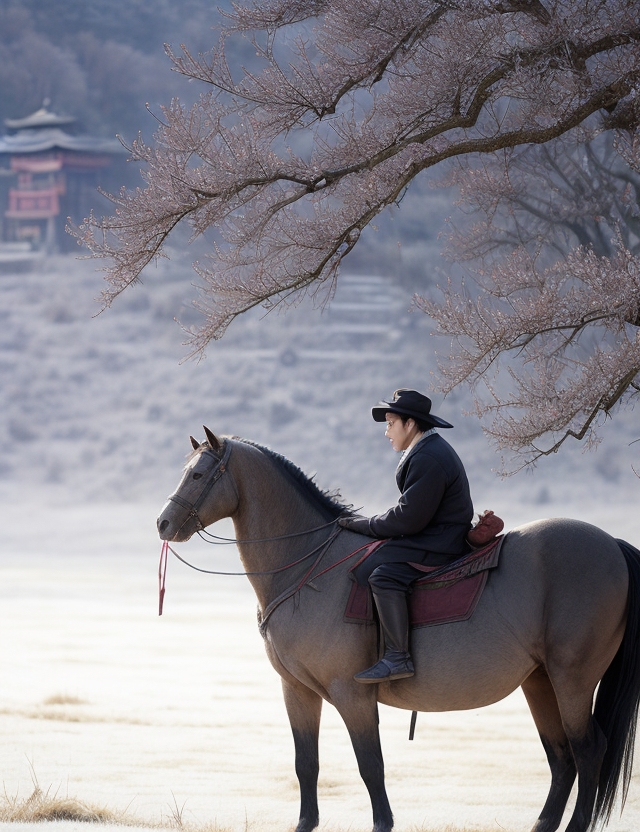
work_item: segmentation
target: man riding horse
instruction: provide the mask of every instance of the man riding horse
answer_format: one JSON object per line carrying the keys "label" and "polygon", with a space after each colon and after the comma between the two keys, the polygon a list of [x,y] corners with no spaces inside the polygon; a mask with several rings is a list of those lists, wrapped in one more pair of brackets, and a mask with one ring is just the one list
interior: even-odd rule
{"label": "man riding horse", "polygon": [[[521,686],[543,743],[552,775],[548,796],[534,828],[550,832],[559,829],[575,779],[578,791],[568,830],[585,832],[606,823],[625,798],[631,779],[640,690],[640,551],[585,522],[550,518],[512,529],[503,539],[500,564],[489,577],[491,591],[482,594],[470,618],[414,630],[412,645],[416,674],[411,678],[372,689],[351,682],[353,674],[373,661],[378,647],[375,628],[359,628],[344,619],[348,565],[363,539],[328,528],[349,510],[280,455],[245,439],[219,438],[206,429],[206,441],[198,444],[156,523],[162,541],[182,542],[225,517],[232,517],[241,562],[256,592],[266,653],[281,677],[285,704],[293,734],[301,801],[297,832],[309,832],[318,826],[318,739],[323,698],[335,707],[349,731],[359,769],[371,799],[374,830],[392,832],[393,817],[386,792],[379,729],[379,705],[430,712],[473,709],[493,704]],[[379,403],[373,417],[386,420],[393,446],[408,451],[398,471],[402,494],[397,507],[379,518],[360,518],[358,524],[373,535],[392,536],[379,551],[387,556],[364,564],[403,570],[402,579],[375,591],[388,642],[395,631],[402,672],[409,672],[406,639],[406,592],[416,574],[407,579],[402,564],[449,561],[462,551],[472,512],[466,477],[454,452],[431,429],[443,423],[430,414],[430,401],[414,391],[399,391],[392,401]],[[317,545],[301,557],[300,536],[312,535]],[[393,660],[381,667],[381,678],[397,678]],[[403,601],[396,619],[388,611],[396,598]],[[472,545],[481,544],[475,528],[470,533]],[[410,518],[406,528],[398,522],[403,516]]]}
{"label": "man riding horse", "polygon": [[341,517],[338,522],[345,528],[379,539],[389,539],[354,570],[355,578],[360,583],[371,587],[384,639],[385,649],[382,659],[371,667],[355,675],[357,681],[370,684],[409,677],[415,673],[409,649],[408,593],[413,582],[425,575],[413,564],[439,566],[455,560],[469,549],[465,539],[471,528],[473,509],[466,472],[456,452],[437,432],[437,428],[453,428],[451,424],[431,413],[431,399],[415,390],[400,389],[395,391],[390,401],[382,401],[372,408],[373,420],[387,423],[386,434],[394,450],[403,453],[396,470],[396,481],[401,494],[397,504],[383,514],[367,517]]}

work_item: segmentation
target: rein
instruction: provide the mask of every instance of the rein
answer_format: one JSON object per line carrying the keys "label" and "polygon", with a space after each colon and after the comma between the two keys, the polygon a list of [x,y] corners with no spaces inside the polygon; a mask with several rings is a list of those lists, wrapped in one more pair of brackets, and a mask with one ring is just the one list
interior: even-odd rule
{"label": "rein", "polygon": [[[331,521],[311,529],[300,532],[290,533],[282,535],[259,539],[239,539],[226,538],[212,534],[205,529],[198,530],[198,535],[207,543],[214,545],[220,545],[254,543],[263,543],[305,536],[333,525],[336,521],[331,519]],[[210,573],[213,574],[236,574],[240,575],[249,574],[265,574],[263,573]],[[206,540],[203,535],[211,539]],[[202,572],[207,570],[198,570]]]}
{"label": "rein", "polygon": [[[202,573],[223,576],[262,576],[271,575],[283,572],[304,562],[318,552],[317,558],[299,582],[286,590],[266,607],[260,623],[260,628],[262,632],[268,618],[278,606],[301,589],[305,584],[309,583],[314,570],[342,530],[340,527],[330,535],[328,539],[302,557],[292,562],[271,570],[247,572],[246,571],[232,572],[209,570],[198,567],[188,561],[181,556],[170,546],[168,541],[163,541],[160,558],[159,569],[159,615],[162,615],[165,591],[168,556],[169,551],[180,561],[194,570]],[[313,576],[315,578],[322,576],[366,549],[372,543],[368,542]],[[323,528],[327,525],[333,525],[334,521],[318,528]],[[300,536],[299,532],[290,536]],[[267,540],[280,539],[278,538],[268,538]],[[313,528],[309,533],[318,530]]]}
{"label": "rein", "polygon": [[[165,549],[170,552],[180,561],[196,571],[207,574],[226,576],[263,576],[277,574],[302,563],[325,546],[329,545],[337,536],[342,529],[337,529],[328,539],[306,554],[297,560],[280,567],[270,570],[246,572],[248,571],[233,572],[209,570],[198,567],[189,562],[178,554],[173,548],[169,546],[168,541],[164,541],[163,546],[163,553]],[[280,539],[278,538],[267,538],[262,541],[245,541],[248,542],[265,542]]]}

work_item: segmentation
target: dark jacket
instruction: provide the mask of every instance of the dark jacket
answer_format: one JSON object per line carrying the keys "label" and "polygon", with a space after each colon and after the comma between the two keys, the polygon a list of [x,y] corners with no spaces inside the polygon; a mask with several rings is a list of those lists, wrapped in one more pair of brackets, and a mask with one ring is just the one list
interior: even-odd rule
{"label": "dark jacket", "polygon": [[471,527],[473,508],[467,476],[461,461],[452,447],[438,434],[431,434],[418,442],[400,463],[396,472],[396,479],[401,495],[396,505],[383,514],[369,518],[369,527],[373,536],[380,538],[400,538],[404,547],[442,554],[461,555],[466,549],[465,538]]}

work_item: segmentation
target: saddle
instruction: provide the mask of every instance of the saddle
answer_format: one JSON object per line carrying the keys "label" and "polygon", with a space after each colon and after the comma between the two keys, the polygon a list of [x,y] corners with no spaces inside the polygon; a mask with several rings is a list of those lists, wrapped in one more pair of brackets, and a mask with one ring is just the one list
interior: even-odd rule
{"label": "saddle", "polygon": [[[413,584],[409,599],[409,619],[411,628],[421,627],[466,620],[471,616],[476,607],[486,583],[489,571],[497,566],[504,537],[495,538],[488,544],[443,567],[433,567],[412,563],[415,568],[425,573],[425,577],[419,579]],[[370,589],[353,583],[344,616],[345,621],[363,624],[374,623],[373,601]],[[364,554],[351,568],[350,573],[380,545],[386,541],[377,539],[366,548]]]}

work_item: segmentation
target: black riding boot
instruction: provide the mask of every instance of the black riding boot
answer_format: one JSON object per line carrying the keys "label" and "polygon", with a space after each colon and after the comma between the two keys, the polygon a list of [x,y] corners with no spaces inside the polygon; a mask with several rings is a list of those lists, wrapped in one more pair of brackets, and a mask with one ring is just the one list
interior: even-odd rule
{"label": "black riding boot", "polygon": [[354,679],[359,682],[371,684],[414,676],[414,667],[408,649],[409,635],[408,607],[406,594],[402,591],[386,590],[377,589],[373,594],[379,616],[385,647],[383,658],[371,667],[355,675]]}

